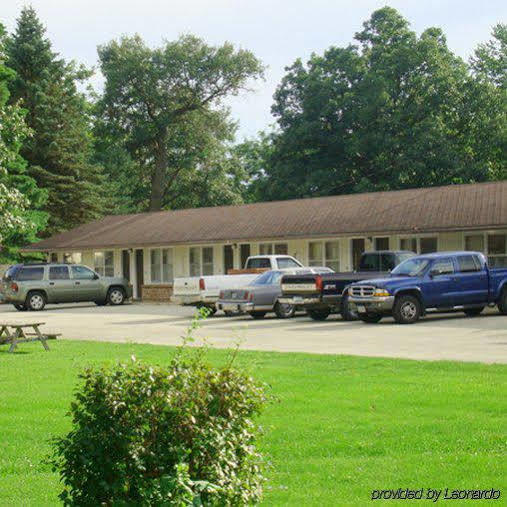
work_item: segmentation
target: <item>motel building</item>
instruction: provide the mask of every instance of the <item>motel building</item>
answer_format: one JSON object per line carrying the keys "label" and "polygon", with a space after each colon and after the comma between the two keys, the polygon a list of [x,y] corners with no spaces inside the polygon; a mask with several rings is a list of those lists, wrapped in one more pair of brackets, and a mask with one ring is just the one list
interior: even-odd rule
{"label": "motel building", "polygon": [[49,261],[83,263],[104,276],[123,276],[132,282],[135,298],[146,300],[169,300],[174,277],[223,274],[232,268],[240,268],[248,256],[260,254],[290,254],[309,266],[326,265],[337,271],[349,271],[357,268],[361,253],[370,250],[402,249],[422,253],[437,251],[468,250],[481,251],[486,255],[491,266],[507,266],[507,181],[312,198],[250,204],[108,216],[25,247],[24,252],[45,252]]}

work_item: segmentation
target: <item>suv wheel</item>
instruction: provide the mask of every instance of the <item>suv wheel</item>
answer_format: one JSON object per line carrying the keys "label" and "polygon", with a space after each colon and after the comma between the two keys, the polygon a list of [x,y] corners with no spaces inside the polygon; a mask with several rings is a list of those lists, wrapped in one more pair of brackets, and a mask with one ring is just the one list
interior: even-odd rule
{"label": "suv wheel", "polygon": [[46,299],[44,293],[37,291],[31,291],[27,296],[25,304],[26,308],[32,311],[42,311],[46,304]]}
{"label": "suv wheel", "polygon": [[500,296],[500,298],[498,304],[498,308],[501,314],[507,315],[507,287],[504,287]]}
{"label": "suv wheel", "polygon": [[353,311],[350,304],[348,294],[347,294],[343,296],[341,303],[341,310],[340,312],[343,319],[343,320],[348,321],[353,321],[358,319],[358,315],[357,312]]}
{"label": "suv wheel", "polygon": [[17,309],[16,310],[21,311],[25,311],[28,309],[24,306],[26,305],[18,304],[14,304],[13,306]]}
{"label": "suv wheel", "polygon": [[295,313],[295,307],[292,305],[288,304],[284,304],[277,302],[275,305],[274,310],[277,317],[281,319],[285,319],[293,317]]}
{"label": "suv wheel", "polygon": [[396,298],[393,309],[393,316],[397,323],[404,324],[411,324],[419,320],[421,313],[421,304],[418,298],[411,295],[402,295]]}
{"label": "suv wheel", "polygon": [[113,287],[108,291],[107,300],[110,305],[121,305],[124,303],[125,299],[125,295],[124,290],[118,287]]}
{"label": "suv wheel", "polygon": [[322,309],[324,310],[308,310],[307,313],[313,320],[319,321],[323,321],[327,319],[327,318],[330,314],[330,310],[326,309]]}

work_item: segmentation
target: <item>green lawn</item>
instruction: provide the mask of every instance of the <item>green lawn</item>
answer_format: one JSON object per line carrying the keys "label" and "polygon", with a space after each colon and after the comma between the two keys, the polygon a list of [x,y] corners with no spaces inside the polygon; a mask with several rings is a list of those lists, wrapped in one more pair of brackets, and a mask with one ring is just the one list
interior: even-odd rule
{"label": "green lawn", "polygon": [[[268,382],[279,401],[269,406],[262,419],[266,434],[262,443],[264,453],[270,457],[273,466],[265,498],[265,505],[335,505],[368,503],[372,488],[501,488],[505,498],[507,386],[507,366],[451,362],[428,362],[321,355],[242,352],[238,358],[257,378]],[[126,360],[132,355],[155,364],[165,363],[175,350],[161,346],[60,341],[50,343],[51,351],[45,354],[40,344],[24,344],[16,354],[7,354],[5,346],[0,351],[0,505],[52,505],[57,503],[58,478],[41,460],[49,450],[48,439],[69,429],[69,422],[66,416],[78,372],[85,365],[107,361]],[[226,351],[211,351],[212,361],[223,361]]]}

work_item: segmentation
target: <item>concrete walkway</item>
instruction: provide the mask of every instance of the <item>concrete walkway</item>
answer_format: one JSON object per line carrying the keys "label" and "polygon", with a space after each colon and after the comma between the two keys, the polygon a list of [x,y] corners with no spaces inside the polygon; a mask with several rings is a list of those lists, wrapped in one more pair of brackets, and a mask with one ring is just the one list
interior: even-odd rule
{"label": "concrete walkway", "polygon": [[[404,326],[395,324],[392,319],[385,319],[377,325],[367,325],[360,322],[344,322],[336,315],[323,322],[315,322],[303,315],[289,320],[281,320],[268,316],[262,320],[254,320],[248,316],[228,318],[218,315],[207,320],[196,336],[209,338],[217,347],[229,347],[240,338],[243,349],[332,354],[344,354],[434,360],[448,359],[453,360],[507,363],[507,317],[499,315],[496,310],[489,310],[482,316],[475,318],[466,318],[462,313],[431,316],[414,325]],[[11,305],[0,305],[0,321],[28,322],[35,320],[46,322],[48,330],[61,333],[65,339],[95,340],[173,345],[181,344],[181,337],[191,321],[194,309],[162,304],[130,304],[119,307],[99,307],[87,304],[73,305],[51,305],[43,313],[17,312]]]}

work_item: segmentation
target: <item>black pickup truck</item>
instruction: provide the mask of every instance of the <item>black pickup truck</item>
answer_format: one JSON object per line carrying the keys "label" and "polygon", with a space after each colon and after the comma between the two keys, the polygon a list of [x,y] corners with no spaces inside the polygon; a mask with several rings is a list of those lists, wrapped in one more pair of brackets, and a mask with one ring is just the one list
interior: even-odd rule
{"label": "black pickup truck", "polygon": [[354,272],[331,273],[327,274],[285,275],[281,280],[282,296],[277,300],[281,303],[293,305],[298,309],[305,309],[310,317],[315,320],[324,320],[332,313],[341,313],[344,320],[355,320],[358,316],[349,308],[348,295],[344,293],[344,289],[353,283],[363,280],[383,277],[403,261],[415,255],[412,251],[374,251],[372,252],[365,252],[361,255],[359,270]]}

